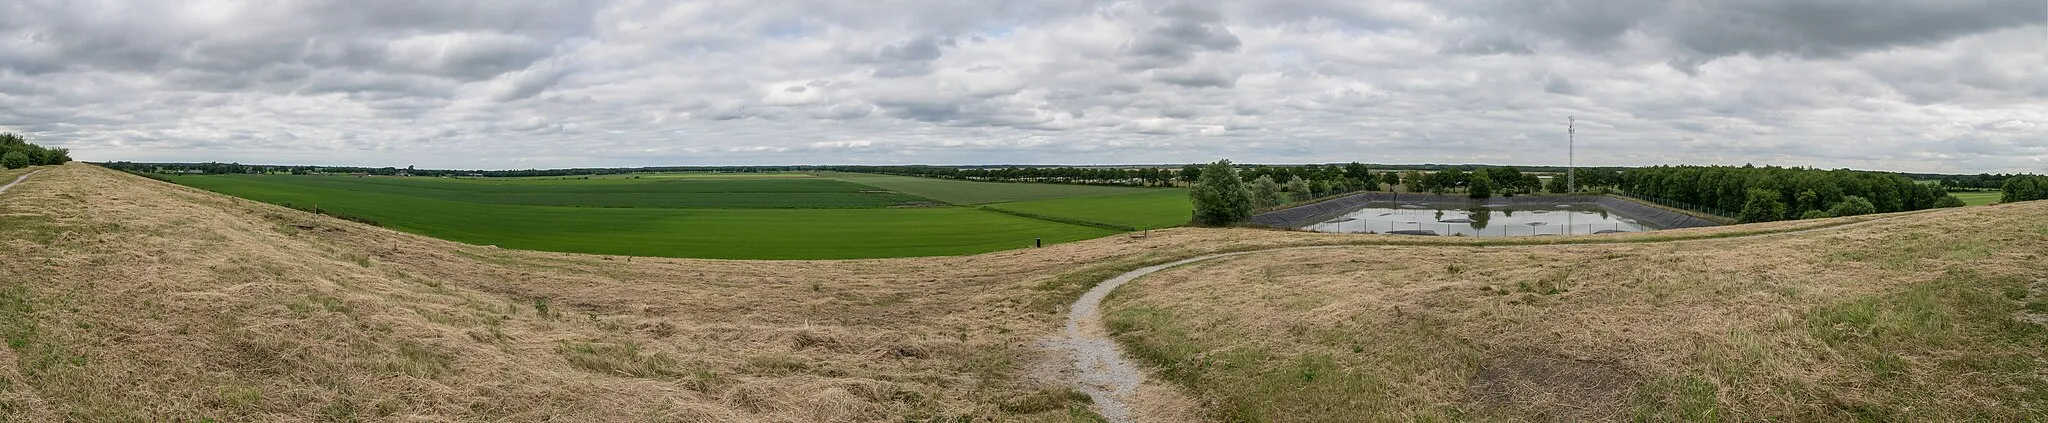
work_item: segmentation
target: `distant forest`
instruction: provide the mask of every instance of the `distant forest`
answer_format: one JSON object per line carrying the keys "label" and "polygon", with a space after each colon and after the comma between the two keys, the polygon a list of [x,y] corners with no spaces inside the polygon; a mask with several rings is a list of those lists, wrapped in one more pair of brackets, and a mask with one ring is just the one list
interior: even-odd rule
{"label": "distant forest", "polygon": [[[2009,201],[2048,197],[2045,179],[2035,176],[1999,174],[1958,175],[1746,166],[1657,166],[1649,167],[1589,167],[1577,169],[1577,192],[1620,192],[1684,204],[1715,208],[1752,222],[1866,213],[1902,211],[1961,205],[1948,191],[2019,189],[2018,195],[2006,196]],[[95,164],[128,172],[232,174],[250,173],[341,174],[480,177],[580,176],[656,172],[725,172],[748,173],[834,171],[987,181],[1142,186],[1187,186],[1199,177],[1200,165],[1064,166],[832,166],[698,166],[501,170],[469,170],[289,165],[249,165],[234,163],[156,163],[110,162]],[[1403,189],[1414,192],[1465,193],[1475,197],[1573,191],[1563,176],[1566,168],[1474,165],[1384,165],[1355,163],[1341,164],[1277,165],[1235,165],[1241,178],[1262,193],[1262,204],[1274,205],[1359,191]],[[1547,185],[1538,174],[1553,174]]]}

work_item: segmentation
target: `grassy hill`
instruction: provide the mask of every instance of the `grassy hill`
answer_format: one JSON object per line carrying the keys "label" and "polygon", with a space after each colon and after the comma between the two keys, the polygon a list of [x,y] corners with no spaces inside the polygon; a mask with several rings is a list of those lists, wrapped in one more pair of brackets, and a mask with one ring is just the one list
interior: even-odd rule
{"label": "grassy hill", "polygon": [[1258,253],[1181,268],[1137,281],[1112,299],[1113,327],[1129,348],[1161,365],[1154,373],[1202,398],[1209,416],[1307,420],[1315,416],[1395,416],[1401,419],[1566,420],[1587,416],[1673,420],[2040,420],[2047,269],[2048,202],[1638,234],[1501,241],[1184,228],[970,256],[824,261],[772,261],[635,258],[498,249],[427,238],[80,165],[48,168],[0,199],[0,421],[353,421],[1090,421],[1086,402],[1040,373],[1048,354],[1034,346],[1060,328],[1062,308],[1080,289],[1125,270],[1219,251],[1320,244],[1356,244],[1340,249]]}
{"label": "grassy hill", "polygon": [[2043,421],[2048,419],[2048,255],[2048,201],[1910,215],[1815,233],[1672,243],[1468,248],[1360,247],[1241,256],[1172,269],[1125,286],[1107,308],[1110,329],[1131,353],[1215,408],[1214,415],[1232,421],[1487,420],[1522,421]]}

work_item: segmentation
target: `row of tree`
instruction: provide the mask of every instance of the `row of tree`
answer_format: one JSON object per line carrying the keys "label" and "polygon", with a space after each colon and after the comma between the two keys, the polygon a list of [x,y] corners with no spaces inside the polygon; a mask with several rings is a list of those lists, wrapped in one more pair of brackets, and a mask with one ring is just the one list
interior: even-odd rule
{"label": "row of tree", "polygon": [[2001,202],[2012,202],[2042,200],[2048,200],[2048,176],[2026,175],[2015,175],[2006,179],[2000,188],[2003,192]]}
{"label": "row of tree", "polygon": [[1727,210],[1739,210],[1737,217],[1744,223],[1835,216],[1838,211],[1862,211],[1860,203],[1841,210],[1840,204],[1853,198],[1869,203],[1871,212],[1881,213],[1961,206],[1962,202],[1936,184],[1921,184],[1899,174],[1845,170],[1822,170],[1806,168],[1703,166],[1659,166],[1631,169],[1621,174],[1620,189],[1633,194]]}
{"label": "row of tree", "polygon": [[2032,175],[2014,174],[1997,174],[1982,173],[1975,175],[1929,175],[1929,179],[1936,180],[1941,186],[1954,190],[1990,190],[2003,189],[2008,181],[2014,178],[2024,178]]}
{"label": "row of tree", "polygon": [[38,165],[56,165],[65,163],[71,160],[68,154],[68,150],[63,148],[48,148],[27,142],[24,136],[12,133],[0,133],[0,166],[9,169],[14,169]]}
{"label": "row of tree", "polygon": [[207,162],[201,163],[159,163],[118,161],[93,164],[112,169],[142,173],[271,174],[361,174],[387,176],[407,175],[416,176],[538,177],[553,176],[582,176],[639,173],[677,172],[769,173],[819,170],[817,166],[667,166],[661,167],[494,170],[422,169],[409,166],[402,168],[390,167],[315,166],[311,165],[271,165]]}

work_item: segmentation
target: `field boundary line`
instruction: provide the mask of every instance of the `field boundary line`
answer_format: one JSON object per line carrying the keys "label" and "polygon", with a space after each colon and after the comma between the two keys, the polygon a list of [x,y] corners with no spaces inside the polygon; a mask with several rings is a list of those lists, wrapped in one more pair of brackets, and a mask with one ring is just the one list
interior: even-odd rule
{"label": "field boundary line", "polygon": [[1009,215],[1058,223],[1094,227],[1125,232],[1139,231],[1136,227],[1130,226],[1054,216],[1010,210],[986,205],[974,206],[981,209]]}

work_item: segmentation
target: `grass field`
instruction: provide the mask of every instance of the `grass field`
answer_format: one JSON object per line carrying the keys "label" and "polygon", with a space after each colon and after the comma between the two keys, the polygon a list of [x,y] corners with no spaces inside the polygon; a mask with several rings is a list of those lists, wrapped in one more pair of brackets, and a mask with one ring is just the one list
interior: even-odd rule
{"label": "grass field", "polygon": [[50,168],[0,197],[0,201],[0,421],[698,421],[741,422],[944,421],[1093,422],[1088,399],[1036,373],[1051,354],[1036,347],[1062,331],[1063,305],[1094,283],[1131,269],[1222,251],[1328,244],[1346,247],[1262,252],[1175,268],[1138,280],[1112,296],[1109,325],[1127,352],[1155,364],[1149,371],[1199,397],[1191,410],[1218,421],[2048,421],[2048,259],[2048,202],[1604,236],[1502,241],[1233,229],[1180,228],[985,255],[802,262],[611,257],[488,248],[375,228],[75,164]]}
{"label": "grass field", "polygon": [[[805,178],[643,182],[628,180],[586,181],[521,181],[245,175],[171,177],[178,183],[266,202],[304,207],[317,205],[325,212],[369,219],[389,228],[473,244],[550,251],[673,257],[781,259],[829,259],[969,254],[1031,246],[1040,237],[1047,243],[1067,242],[1113,234],[1104,229],[1042,221],[961,207],[880,208],[905,197],[893,194],[864,197],[869,187],[821,178]],[[733,208],[743,206],[798,206],[835,198],[852,198],[844,203],[822,203],[836,208]],[[693,208],[627,207],[574,207],[551,204],[687,205]]]}
{"label": "grass field", "polygon": [[[1107,306],[1109,329],[1134,357],[1158,367],[1158,374],[1214,406],[1209,415],[1224,421],[2037,421],[2048,418],[2048,329],[2047,221],[2016,213],[2041,207],[1960,208],[1944,217],[1904,218],[1881,227],[1777,238],[1716,240],[1673,244],[1467,248],[1363,247],[1239,256],[1168,270],[1124,286]],[[2002,230],[1959,230],[1949,221]]]}
{"label": "grass field", "polygon": [[1959,192],[1950,194],[1961,200],[1966,204],[1972,206],[1977,206],[1986,205],[1998,202],[2002,198],[2003,192],[1991,191],[1993,192]]}
{"label": "grass field", "polygon": [[1163,190],[1156,188],[1125,187],[1053,184],[986,182],[873,174],[829,172],[823,172],[824,176],[926,198],[962,205],[970,205],[1140,193]]}
{"label": "grass field", "polygon": [[[379,177],[283,175],[183,175],[167,177],[176,183],[266,202],[365,219],[395,229],[474,244],[511,248],[616,255],[744,259],[837,259],[971,254],[1093,238],[1115,233],[1118,225],[1150,229],[1184,224],[1189,208],[1184,190],[977,182],[834,173],[832,178],[796,174],[658,173],[585,177],[480,178]],[[1001,206],[1047,217],[1035,218],[944,204],[927,193],[957,199],[966,192],[984,199],[1037,199]],[[843,180],[847,179],[918,190],[914,193]]]}
{"label": "grass field", "polygon": [[224,193],[282,193],[303,189],[314,189],[386,194],[436,200],[484,204],[598,207],[693,208],[875,208],[931,201],[849,182],[820,178],[787,177],[603,179],[474,179],[284,175],[205,175],[170,177],[178,183]]}
{"label": "grass field", "polygon": [[1191,219],[1192,207],[1187,191],[1182,189],[1154,189],[1143,192],[1097,196],[989,204],[988,207],[1020,212],[1054,216],[1133,227],[1139,229],[1155,229],[1183,225]]}

